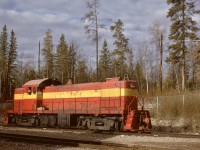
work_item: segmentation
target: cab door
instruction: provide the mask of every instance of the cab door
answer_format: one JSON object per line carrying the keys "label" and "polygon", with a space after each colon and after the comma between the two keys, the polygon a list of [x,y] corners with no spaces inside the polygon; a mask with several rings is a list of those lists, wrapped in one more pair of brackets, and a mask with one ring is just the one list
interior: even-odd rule
{"label": "cab door", "polygon": [[36,109],[43,107],[42,106],[43,95],[43,91],[42,88],[38,87],[37,88],[37,93],[36,91],[37,96],[36,94],[37,100],[36,98],[37,108]]}

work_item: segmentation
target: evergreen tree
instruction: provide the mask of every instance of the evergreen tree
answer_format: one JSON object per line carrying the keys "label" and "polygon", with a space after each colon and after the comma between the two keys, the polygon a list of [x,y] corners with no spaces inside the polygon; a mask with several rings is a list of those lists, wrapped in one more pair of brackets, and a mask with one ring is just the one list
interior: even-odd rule
{"label": "evergreen tree", "polygon": [[1,33],[1,37],[0,42],[1,40],[0,55],[0,82],[1,82],[0,85],[1,85],[0,90],[1,90],[0,93],[1,99],[4,100],[6,99],[6,90],[8,87],[8,85],[6,85],[7,70],[8,68],[7,69],[7,64],[8,48],[8,37],[6,24],[3,28],[2,32]]}
{"label": "evergreen tree", "polygon": [[108,48],[108,45],[106,40],[104,40],[103,46],[101,52],[99,64],[100,75],[100,79],[103,80],[106,78],[108,78],[110,76],[111,66],[111,56],[110,52]]}
{"label": "evergreen tree", "polygon": [[28,62],[29,63],[24,64],[22,70],[23,68],[23,83],[25,83],[31,80],[33,80],[37,78],[37,71],[35,70],[35,66],[33,62],[34,61],[30,59]]}
{"label": "evergreen tree", "polygon": [[114,63],[116,70],[116,75],[118,76],[120,73],[120,77],[121,76],[127,73],[126,56],[126,54],[130,52],[130,49],[128,47],[128,41],[129,39],[125,37],[126,36],[122,33],[124,32],[123,26],[125,25],[123,23],[119,18],[118,21],[112,26],[110,28],[111,31],[114,32],[113,37],[115,38],[115,42],[112,44],[116,46],[116,47],[113,52],[114,58]]}
{"label": "evergreen tree", "polygon": [[142,64],[139,62],[137,62],[135,68],[134,67],[134,72],[133,76],[136,81],[137,82],[139,91],[140,91],[144,90],[146,82],[145,81],[145,74],[143,70]]}
{"label": "evergreen tree", "polygon": [[69,65],[69,71],[68,75],[69,73],[68,77],[73,79],[74,82],[75,80],[75,73],[76,59],[77,51],[77,47],[74,42],[71,42],[69,49],[69,62],[68,67]]}
{"label": "evergreen tree", "polygon": [[56,65],[56,78],[58,78],[62,83],[66,83],[67,79],[68,78],[69,78],[69,50],[66,42],[65,39],[64,35],[62,34],[60,38],[59,45],[58,43],[56,54],[55,67]]}
{"label": "evergreen tree", "polygon": [[172,89],[174,87],[174,83],[176,83],[175,79],[175,75],[173,75],[172,69],[169,67],[167,70],[165,79],[164,84],[165,82],[165,89],[168,90]]}
{"label": "evergreen tree", "polygon": [[20,52],[17,58],[17,64],[16,68],[17,70],[16,75],[16,79],[15,83],[16,87],[22,87],[24,83],[23,76],[23,71],[24,57],[24,52]]}
{"label": "evergreen tree", "polygon": [[1,33],[0,35],[0,100],[2,100],[2,56],[1,43]]}
{"label": "evergreen tree", "polygon": [[182,91],[185,91],[185,84],[186,64],[186,55],[188,51],[187,48],[185,41],[188,40],[193,40],[197,39],[196,33],[198,29],[196,25],[196,21],[194,21],[192,17],[195,13],[199,13],[199,11],[195,10],[195,1],[191,0],[167,0],[167,3],[172,5],[168,12],[167,17],[171,18],[172,23],[170,29],[170,33],[169,38],[172,42],[172,44],[168,47],[171,52],[169,57],[168,60],[174,63],[178,63],[181,65],[182,71]]}
{"label": "evergreen tree", "polygon": [[16,67],[17,53],[16,49],[17,51],[17,43],[14,31],[12,29],[11,33],[10,42],[8,56],[7,69],[8,67],[7,72],[6,83],[7,87],[6,92],[7,90],[7,95],[11,96],[9,97],[10,99],[12,94],[9,94],[13,92],[11,91],[9,91],[13,89],[14,84],[16,76],[16,70],[17,72]]}
{"label": "evergreen tree", "polygon": [[132,77],[133,75],[134,66],[133,63],[133,52],[131,48],[130,50],[127,57],[128,57],[128,74],[130,79],[134,78]]}
{"label": "evergreen tree", "polygon": [[199,86],[200,80],[200,42],[198,43],[194,46],[194,47],[192,59],[193,59],[193,69],[192,73],[193,71],[192,75],[193,73],[192,77],[195,81],[193,82],[196,82],[196,87],[200,88],[197,86],[197,82]]}
{"label": "evergreen tree", "polygon": [[79,83],[87,83],[89,81],[88,76],[88,71],[89,73],[88,68],[86,62],[83,60],[79,60],[77,64],[76,77],[76,82]]}
{"label": "evergreen tree", "polygon": [[15,82],[15,87],[22,87],[24,83],[28,82],[28,81],[37,79],[36,63],[35,60],[34,55],[30,53],[26,53],[22,52],[20,53],[19,53],[17,58],[16,61],[16,70],[15,79],[16,77]]}
{"label": "evergreen tree", "polygon": [[51,78],[53,78],[54,72],[53,73],[54,69],[53,61],[54,59],[53,47],[52,38],[52,32],[49,28],[48,31],[47,30],[46,35],[44,39],[44,46],[42,50],[42,54],[44,58],[44,63],[45,63],[44,67],[45,65],[44,77]]}

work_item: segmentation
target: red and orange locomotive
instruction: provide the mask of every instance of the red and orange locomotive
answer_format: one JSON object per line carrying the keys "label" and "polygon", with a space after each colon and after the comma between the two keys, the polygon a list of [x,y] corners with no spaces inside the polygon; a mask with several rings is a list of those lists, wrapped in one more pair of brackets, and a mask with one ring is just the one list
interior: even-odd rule
{"label": "red and orange locomotive", "polygon": [[135,82],[131,80],[116,78],[110,78],[105,80],[105,82],[100,82],[77,84],[73,84],[69,81],[67,85],[63,85],[58,81],[50,79],[45,79],[33,80],[26,83],[20,88],[15,89],[15,91],[12,109],[7,109],[5,122],[9,124],[14,123],[18,125],[31,126],[47,126],[78,127],[82,127],[94,130],[126,130],[135,131],[139,130],[146,131],[151,131],[151,124],[149,111],[145,110],[138,110],[138,97],[136,96],[138,92],[137,87]]}

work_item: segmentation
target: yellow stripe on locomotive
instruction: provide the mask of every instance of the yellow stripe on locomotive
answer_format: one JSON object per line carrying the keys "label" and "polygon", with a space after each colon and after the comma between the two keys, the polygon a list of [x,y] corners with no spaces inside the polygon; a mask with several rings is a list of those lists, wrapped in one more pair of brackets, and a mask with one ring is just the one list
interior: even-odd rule
{"label": "yellow stripe on locomotive", "polygon": [[[111,88],[113,89],[109,89],[93,90],[78,91],[64,92],[44,92],[42,98],[43,96],[43,100],[48,99],[68,98],[82,98],[99,97],[104,97],[106,98],[111,97],[128,96],[136,96],[138,95],[138,91],[136,89],[122,88]],[[22,94],[15,94],[14,96],[14,100],[27,100],[32,99],[30,100],[36,99],[40,96],[37,94],[32,94],[30,95],[26,93]]]}

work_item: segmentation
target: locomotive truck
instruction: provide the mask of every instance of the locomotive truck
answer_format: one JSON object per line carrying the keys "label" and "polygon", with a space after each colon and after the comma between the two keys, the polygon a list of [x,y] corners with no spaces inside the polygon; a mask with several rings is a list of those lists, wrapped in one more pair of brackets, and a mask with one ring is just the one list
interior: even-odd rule
{"label": "locomotive truck", "polygon": [[103,82],[99,82],[76,84],[72,84],[70,79],[66,85],[62,85],[59,81],[46,78],[44,79],[32,80],[24,84],[22,88],[16,88],[14,94],[14,100],[6,101],[7,106],[8,106],[3,115],[4,119],[1,118],[3,124],[13,124],[25,126],[31,126],[52,127],[56,126],[61,127],[76,127],[99,131],[111,131],[115,130],[122,131],[150,131],[152,127],[151,124],[150,115],[148,110],[138,109],[138,91],[136,82],[132,80],[117,78],[108,78]]}

